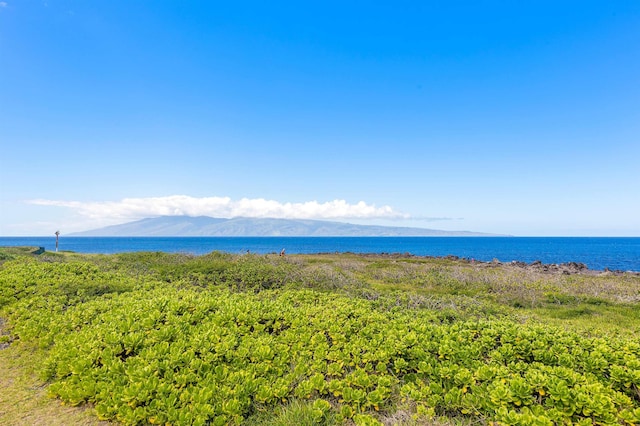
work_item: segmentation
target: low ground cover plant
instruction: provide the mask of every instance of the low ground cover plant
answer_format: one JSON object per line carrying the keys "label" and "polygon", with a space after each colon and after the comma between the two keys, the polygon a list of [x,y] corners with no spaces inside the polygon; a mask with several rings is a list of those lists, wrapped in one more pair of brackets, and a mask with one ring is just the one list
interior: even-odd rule
{"label": "low ground cover plant", "polygon": [[[640,341],[633,318],[624,328],[584,327],[584,315],[563,323],[549,312],[591,306],[591,315],[615,315],[618,308],[636,307],[632,299],[619,297],[640,289],[638,277],[562,276],[527,275],[504,268],[474,267],[464,262],[395,257],[391,258],[350,255],[278,256],[211,254],[205,256],[136,253],[108,256],[62,256],[45,259],[31,256],[7,256],[0,267],[0,315],[6,322],[4,341],[12,345],[37,344],[44,356],[39,369],[51,395],[70,405],[93,405],[97,417],[126,424],[259,424],[290,415],[315,424],[390,424],[399,417],[409,424],[430,424],[445,420],[514,425],[593,424],[640,424]],[[596,296],[576,283],[581,279],[599,289]]]}

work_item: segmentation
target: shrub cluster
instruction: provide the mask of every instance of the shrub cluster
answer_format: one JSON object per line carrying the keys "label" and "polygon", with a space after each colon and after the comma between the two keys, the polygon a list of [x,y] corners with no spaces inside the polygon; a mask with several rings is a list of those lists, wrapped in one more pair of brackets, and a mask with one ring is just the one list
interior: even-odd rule
{"label": "shrub cluster", "polygon": [[440,312],[429,309],[380,309],[379,301],[312,289],[284,288],[296,278],[294,263],[256,256],[230,257],[218,254],[202,258],[180,257],[145,263],[141,254],[119,268],[83,261],[47,263],[22,258],[8,261],[0,268],[0,308],[10,321],[15,339],[39,341],[50,353],[42,370],[51,394],[74,406],[91,402],[101,418],[132,424],[238,424],[259,413],[271,411],[290,401],[308,400],[315,422],[351,420],[357,424],[378,424],[383,417],[404,408],[419,417],[447,416],[477,418],[508,425],[599,424],[640,424],[640,342],[633,338],[597,338],[555,328],[502,319],[444,320]]}

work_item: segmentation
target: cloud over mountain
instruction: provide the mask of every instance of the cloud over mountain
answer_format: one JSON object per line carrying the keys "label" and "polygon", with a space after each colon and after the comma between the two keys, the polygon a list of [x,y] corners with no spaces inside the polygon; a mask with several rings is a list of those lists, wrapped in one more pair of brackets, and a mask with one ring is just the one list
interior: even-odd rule
{"label": "cloud over mountain", "polygon": [[326,202],[310,201],[298,203],[282,202],[260,198],[233,200],[228,197],[193,197],[185,195],[174,195],[165,197],[127,198],[118,201],[108,201],[90,202],[37,199],[28,201],[31,204],[69,208],[81,215],[94,220],[111,220],[136,219],[157,216],[208,216],[224,218],[241,217],[295,219],[338,219],[409,218],[409,215],[399,212],[388,206],[378,207],[363,201],[353,204],[338,199]]}

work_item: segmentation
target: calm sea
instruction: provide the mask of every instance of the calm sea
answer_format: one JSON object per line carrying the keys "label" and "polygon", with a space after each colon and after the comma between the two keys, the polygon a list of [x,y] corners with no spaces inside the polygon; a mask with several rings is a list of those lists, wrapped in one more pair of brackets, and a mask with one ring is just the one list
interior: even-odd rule
{"label": "calm sea", "polygon": [[[61,237],[59,249],[84,253],[101,253],[105,254],[136,251],[180,252],[202,254],[214,251],[222,251],[232,253],[277,253],[284,248],[288,254],[345,252],[362,253],[409,253],[420,256],[454,256],[485,261],[496,259],[505,262],[516,260],[529,263],[538,260],[547,263],[581,262],[586,264],[590,269],[601,270],[606,268],[627,271],[640,271],[640,238],[596,237]],[[41,246],[50,251],[55,250],[55,236],[49,237],[0,237],[0,246]]]}

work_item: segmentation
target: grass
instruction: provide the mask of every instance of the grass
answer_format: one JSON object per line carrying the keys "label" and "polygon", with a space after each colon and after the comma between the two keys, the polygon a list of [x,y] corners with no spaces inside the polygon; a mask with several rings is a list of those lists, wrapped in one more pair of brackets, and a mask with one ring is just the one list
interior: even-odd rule
{"label": "grass", "polygon": [[[355,422],[349,421],[346,423],[337,421],[335,417],[331,416],[324,417],[318,421],[313,412],[313,403],[306,401],[294,400],[277,408],[275,412],[267,411],[256,414],[248,419],[246,423],[247,426],[309,426],[313,425],[320,426],[336,426],[340,425],[351,426]],[[383,416],[379,420],[386,426],[470,426],[479,424],[466,419],[430,418],[421,417],[417,417],[408,410],[400,410],[392,414]]]}
{"label": "grass", "polygon": [[[314,267],[316,272],[323,271],[327,276],[327,282],[344,281],[343,291],[359,297],[396,299],[396,303],[408,307],[438,310],[448,309],[456,311],[460,316],[513,316],[585,331],[640,336],[640,276],[632,274],[616,275],[592,271],[588,273],[567,275],[533,270],[510,265],[496,265],[489,263],[469,263],[463,260],[399,257],[340,255],[303,255],[295,259],[304,268]],[[316,282],[324,281],[317,277]]]}
{"label": "grass", "polygon": [[532,315],[549,324],[575,330],[580,330],[588,334],[596,335],[603,332],[614,335],[640,336],[640,311],[636,304],[618,304],[596,305],[585,303],[573,303],[568,305],[547,305],[530,311]]}
{"label": "grass", "polygon": [[334,417],[322,417],[318,418],[314,413],[313,403],[308,401],[293,400],[288,403],[277,408],[275,412],[266,410],[258,413],[248,419],[246,423],[249,426],[278,426],[301,425],[309,425],[330,426],[338,424]]}

